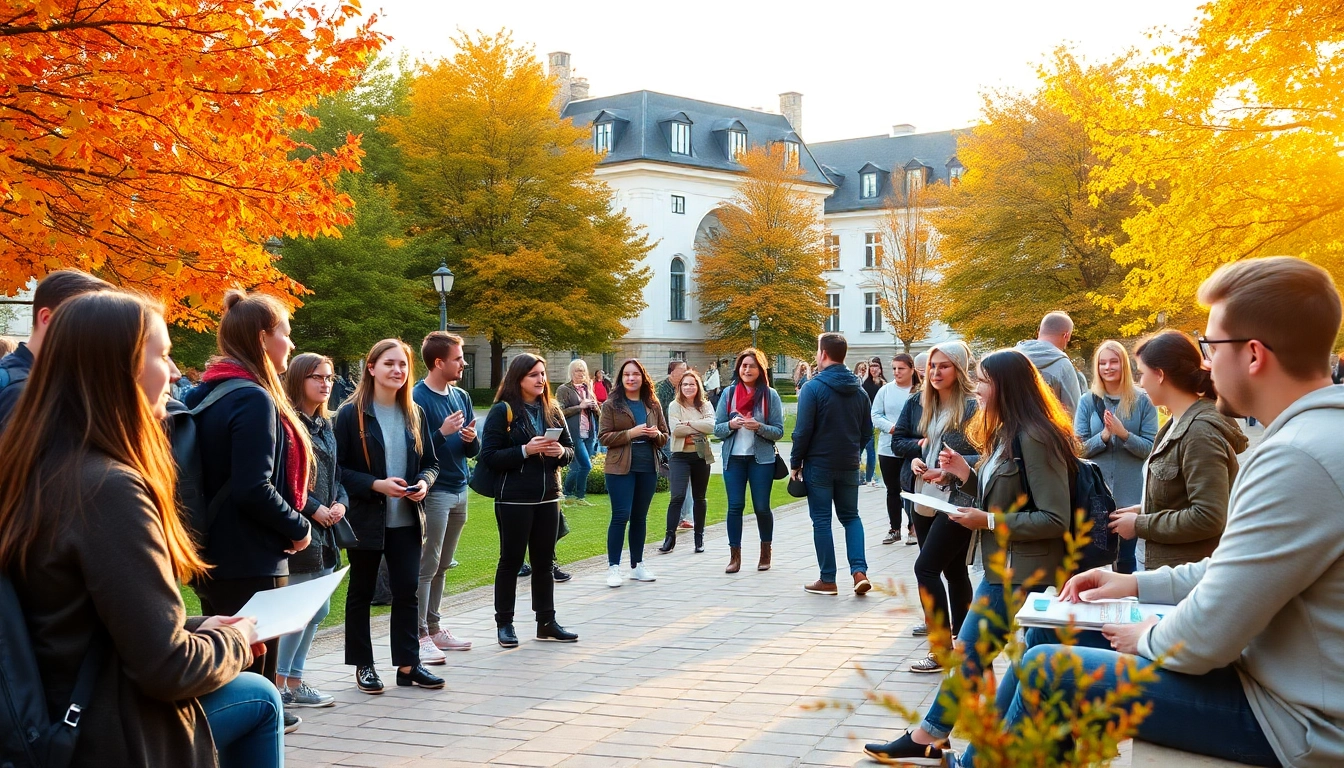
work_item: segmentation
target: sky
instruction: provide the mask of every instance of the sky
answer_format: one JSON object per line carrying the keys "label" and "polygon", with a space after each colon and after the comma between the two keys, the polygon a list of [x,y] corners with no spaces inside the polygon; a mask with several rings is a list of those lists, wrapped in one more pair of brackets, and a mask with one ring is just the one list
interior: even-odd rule
{"label": "sky", "polygon": [[893,124],[910,123],[920,132],[964,127],[976,122],[986,89],[1034,89],[1036,68],[1057,46],[1068,45],[1089,61],[1106,61],[1130,48],[1150,48],[1149,33],[1157,29],[1184,31],[1194,26],[1202,0],[1017,0],[938,2],[832,0],[810,4],[683,0],[668,2],[539,2],[535,0],[363,0],[364,11],[380,15],[377,28],[394,38],[386,50],[425,60],[452,55],[456,30],[511,31],[516,41],[534,46],[539,58],[552,51],[569,51],[574,75],[589,78],[591,97],[646,89],[737,106],[779,111],[779,92],[803,92],[803,139],[811,142],[885,134]]}

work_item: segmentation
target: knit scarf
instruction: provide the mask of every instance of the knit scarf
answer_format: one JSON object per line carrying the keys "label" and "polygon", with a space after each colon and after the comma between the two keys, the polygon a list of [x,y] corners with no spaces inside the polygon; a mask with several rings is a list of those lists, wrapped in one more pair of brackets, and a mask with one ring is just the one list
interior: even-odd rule
{"label": "knit scarf", "polygon": [[[733,409],[743,417],[747,418],[753,416],[753,401],[755,390],[739,382],[734,388],[734,398]],[[768,402],[762,398],[761,404],[763,420],[768,418]]]}
{"label": "knit scarf", "polygon": [[[307,499],[309,459],[304,450],[304,444],[300,439],[293,424],[281,414],[280,422],[283,428],[287,451],[284,470],[285,487],[290,491],[293,506],[302,508]],[[249,380],[260,385],[255,376],[235,361],[226,359],[211,364],[202,376],[203,381],[213,383],[236,378],[241,378]]]}

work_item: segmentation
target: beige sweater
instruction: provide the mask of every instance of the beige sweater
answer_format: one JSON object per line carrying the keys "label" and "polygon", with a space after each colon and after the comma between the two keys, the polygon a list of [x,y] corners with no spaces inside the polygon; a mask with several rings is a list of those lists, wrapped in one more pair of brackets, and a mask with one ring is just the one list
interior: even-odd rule
{"label": "beige sweater", "polygon": [[[670,451],[674,453],[681,452],[695,452],[695,447],[691,439],[696,433],[708,436],[713,434],[715,425],[715,413],[712,405],[705,403],[699,411],[685,407],[676,400],[669,402],[668,414],[671,433]],[[711,451],[708,461],[712,463],[714,459]]]}

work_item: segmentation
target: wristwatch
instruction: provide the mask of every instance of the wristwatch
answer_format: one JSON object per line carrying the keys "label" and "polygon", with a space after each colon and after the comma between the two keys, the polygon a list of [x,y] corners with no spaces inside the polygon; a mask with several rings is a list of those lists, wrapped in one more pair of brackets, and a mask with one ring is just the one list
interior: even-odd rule
{"label": "wristwatch", "polygon": [[993,531],[995,527],[995,516],[992,512],[987,512],[987,528],[989,531]]}

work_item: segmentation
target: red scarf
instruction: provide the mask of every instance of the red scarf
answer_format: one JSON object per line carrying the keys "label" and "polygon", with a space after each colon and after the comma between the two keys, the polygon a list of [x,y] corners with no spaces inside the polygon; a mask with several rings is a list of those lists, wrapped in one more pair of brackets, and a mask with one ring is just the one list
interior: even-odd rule
{"label": "red scarf", "polygon": [[[734,398],[733,409],[744,418],[753,417],[752,403],[754,396],[754,389],[748,387],[739,381],[734,388]],[[762,412],[761,420],[768,419],[768,402],[763,398],[761,402]]]}
{"label": "red scarf", "polygon": [[[300,508],[306,504],[307,499],[309,458],[304,451],[304,444],[300,439],[293,424],[282,415],[280,419],[283,429],[287,448],[284,475],[285,484],[291,494],[294,508]],[[237,378],[247,379],[259,384],[256,378],[246,369],[232,360],[221,360],[210,365],[202,376],[203,381],[212,383]]]}

